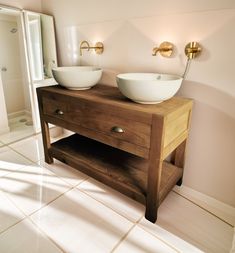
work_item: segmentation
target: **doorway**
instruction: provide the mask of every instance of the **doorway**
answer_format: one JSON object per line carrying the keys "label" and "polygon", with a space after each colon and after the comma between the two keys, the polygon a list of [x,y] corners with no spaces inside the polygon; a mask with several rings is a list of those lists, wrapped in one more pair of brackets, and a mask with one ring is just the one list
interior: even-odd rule
{"label": "doorway", "polygon": [[23,31],[24,31],[22,15],[21,11],[7,8],[0,8],[0,34],[1,38],[0,43],[0,96],[1,100],[0,111],[1,116],[0,121],[0,145],[8,144],[32,135],[35,133],[33,124],[32,115],[27,68]]}

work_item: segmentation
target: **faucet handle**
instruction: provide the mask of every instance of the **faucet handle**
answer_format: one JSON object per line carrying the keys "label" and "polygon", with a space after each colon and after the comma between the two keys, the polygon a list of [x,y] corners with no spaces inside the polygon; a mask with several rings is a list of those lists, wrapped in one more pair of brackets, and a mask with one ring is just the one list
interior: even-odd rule
{"label": "faucet handle", "polygon": [[165,41],[161,43],[159,47],[155,47],[154,46],[152,55],[155,56],[156,56],[157,52],[158,52],[164,57],[169,57],[171,56],[173,52],[174,46],[171,42],[170,42]]}
{"label": "faucet handle", "polygon": [[96,46],[90,46],[88,42],[84,40],[84,42],[83,40],[80,44],[80,56],[82,56],[82,49],[87,49],[88,52],[90,49],[94,49],[97,55],[98,54],[102,54],[104,50],[104,46],[102,42],[98,42],[94,45]]}

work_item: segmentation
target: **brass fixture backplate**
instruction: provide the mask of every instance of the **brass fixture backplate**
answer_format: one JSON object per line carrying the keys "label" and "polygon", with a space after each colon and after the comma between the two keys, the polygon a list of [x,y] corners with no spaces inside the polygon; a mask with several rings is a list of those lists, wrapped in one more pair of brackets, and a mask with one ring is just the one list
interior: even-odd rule
{"label": "brass fixture backplate", "polygon": [[97,42],[94,47],[95,49],[96,54],[102,54],[104,50],[104,46],[102,42]]}
{"label": "brass fixture backplate", "polygon": [[202,50],[202,49],[199,43],[197,42],[192,42],[188,43],[185,47],[185,54],[188,58],[189,59],[193,59],[199,56]]}
{"label": "brass fixture backplate", "polygon": [[159,47],[159,53],[164,57],[170,57],[172,55],[174,46],[171,42],[164,41],[166,42],[162,42]]}

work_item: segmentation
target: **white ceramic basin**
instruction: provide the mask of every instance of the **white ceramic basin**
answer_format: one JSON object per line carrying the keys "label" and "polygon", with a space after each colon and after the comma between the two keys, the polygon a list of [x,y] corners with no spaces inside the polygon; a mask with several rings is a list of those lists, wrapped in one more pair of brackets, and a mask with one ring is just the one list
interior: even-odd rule
{"label": "white ceramic basin", "polygon": [[72,90],[84,90],[89,89],[93,86],[97,84],[101,78],[102,74],[102,69],[96,67],[88,66],[74,66],[70,67],[61,67],[53,68],[52,71],[54,78],[60,85]]}
{"label": "white ceramic basin", "polygon": [[183,80],[181,76],[167,74],[145,73],[126,73],[117,75],[116,79],[117,81],[118,87],[122,94],[128,98],[138,103],[147,104],[154,104],[159,103],[165,100],[169,99],[174,96],[179,89]]}

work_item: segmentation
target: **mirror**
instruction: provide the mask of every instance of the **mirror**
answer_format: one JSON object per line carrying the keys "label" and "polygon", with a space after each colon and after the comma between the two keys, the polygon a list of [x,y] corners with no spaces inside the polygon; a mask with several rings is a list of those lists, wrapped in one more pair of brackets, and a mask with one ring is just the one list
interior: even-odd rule
{"label": "mirror", "polygon": [[23,11],[24,17],[24,22],[26,38],[26,48],[28,57],[29,78],[31,79],[30,84],[31,88],[31,101],[35,131],[38,132],[41,130],[40,124],[40,120],[38,110],[38,106],[36,90],[38,87],[52,85],[56,84],[56,83],[52,75],[52,68],[57,66],[57,61],[56,44],[54,26],[54,20],[52,16],[46,15],[41,13],[37,13],[28,11]]}
{"label": "mirror", "polygon": [[26,38],[28,43],[28,54],[29,62],[31,73],[31,78],[33,82],[36,81],[43,80],[48,78],[52,78],[52,73],[51,69],[57,66],[57,59],[55,38],[54,23],[53,17],[48,15],[26,11],[25,10],[24,14],[26,34]]}

